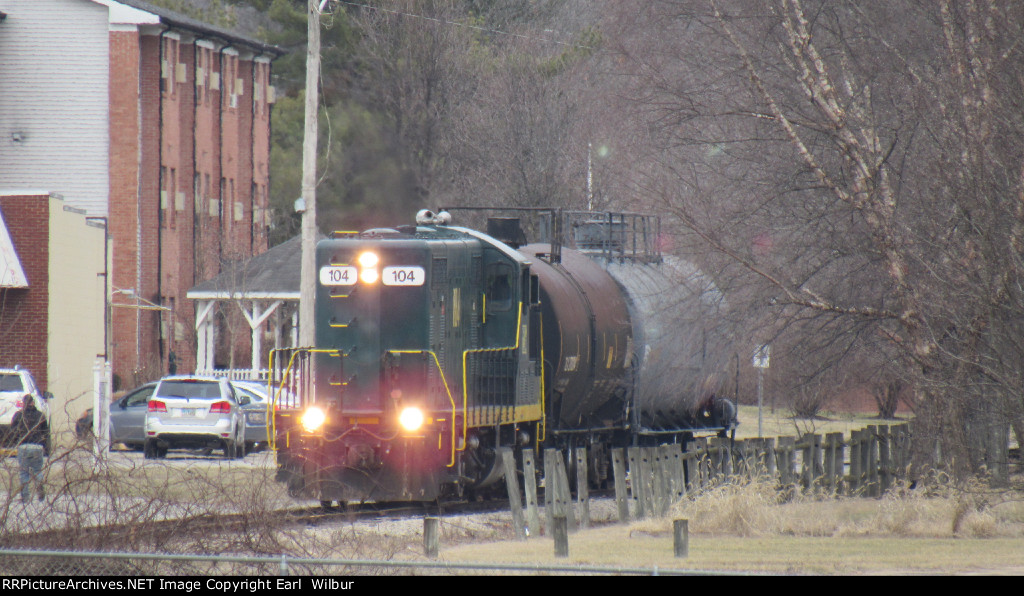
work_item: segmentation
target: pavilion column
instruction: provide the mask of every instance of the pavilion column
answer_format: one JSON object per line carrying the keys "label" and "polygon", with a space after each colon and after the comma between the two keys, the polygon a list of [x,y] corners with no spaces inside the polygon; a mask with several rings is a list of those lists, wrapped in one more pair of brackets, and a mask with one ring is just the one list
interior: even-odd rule
{"label": "pavilion column", "polygon": [[195,323],[197,334],[197,353],[196,364],[197,370],[209,371],[213,369],[215,354],[215,341],[216,327],[214,323],[214,312],[215,300],[199,300],[197,304],[197,311]]}
{"label": "pavilion column", "polygon": [[251,309],[247,310],[243,305],[241,301],[236,302],[249,324],[252,332],[252,371],[255,372],[261,369],[260,356],[262,349],[262,326],[269,316],[274,313],[283,302],[282,300],[277,300],[264,309],[263,309],[258,301],[253,300],[251,303]]}

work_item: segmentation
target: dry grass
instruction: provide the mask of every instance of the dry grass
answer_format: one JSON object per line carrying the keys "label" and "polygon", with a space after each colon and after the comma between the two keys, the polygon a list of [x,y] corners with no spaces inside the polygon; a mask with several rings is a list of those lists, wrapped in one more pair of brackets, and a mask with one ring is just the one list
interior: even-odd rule
{"label": "dry grass", "polygon": [[[643,520],[626,525],[609,525],[575,534],[570,539],[570,558],[563,563],[627,567],[694,569],[748,572],[832,574],[913,573],[1024,573],[1024,494],[1012,491],[991,491],[980,485],[958,486],[942,478],[912,491],[896,491],[881,499],[813,498],[796,495],[784,500],[772,482],[743,481],[715,486],[700,496],[677,503],[667,518]],[[538,564],[552,561],[553,546],[549,538],[526,541],[454,546],[442,552],[444,559],[456,561],[497,561]],[[689,519],[690,556],[684,560],[673,557],[672,519]]]}
{"label": "dry grass", "polygon": [[[884,420],[877,418],[875,413],[865,412],[847,412],[823,411],[817,419],[795,418],[792,411],[787,408],[777,408],[773,413],[769,407],[764,407],[761,413],[762,436],[766,437],[797,436],[808,433],[824,434],[834,432],[841,432],[848,436],[852,430],[859,430],[871,425],[886,425],[903,423],[906,419],[892,420]],[[736,439],[758,438],[758,408],[754,406],[739,406],[738,411],[739,425],[736,431]]]}

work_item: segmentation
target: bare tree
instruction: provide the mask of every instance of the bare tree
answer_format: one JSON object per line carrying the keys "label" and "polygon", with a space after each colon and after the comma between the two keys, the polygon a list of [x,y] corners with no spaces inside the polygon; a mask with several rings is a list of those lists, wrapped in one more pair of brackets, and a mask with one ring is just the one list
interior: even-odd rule
{"label": "bare tree", "polygon": [[900,376],[914,383],[917,413],[945,447],[943,454],[960,465],[969,462],[970,426],[992,416],[1005,420],[1020,415],[1020,260],[1024,213],[1022,189],[1024,124],[1014,103],[1020,95],[1022,6],[983,2],[879,2],[666,0],[615,14],[614,46],[632,85],[624,94],[636,105],[632,163],[649,162],[622,175],[680,222],[725,277],[719,284],[752,306],[762,328],[785,328],[812,312],[831,322],[815,333],[882,339],[899,359]]}

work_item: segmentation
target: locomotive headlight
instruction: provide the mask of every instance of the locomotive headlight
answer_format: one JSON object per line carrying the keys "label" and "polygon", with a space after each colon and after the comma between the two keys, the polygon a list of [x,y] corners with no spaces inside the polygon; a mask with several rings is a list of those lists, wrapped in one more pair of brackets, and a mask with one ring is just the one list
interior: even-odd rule
{"label": "locomotive headlight", "polygon": [[373,268],[377,266],[379,262],[378,254],[371,252],[365,252],[360,254],[357,261],[360,266],[364,268]]}
{"label": "locomotive headlight", "polygon": [[421,428],[425,419],[423,411],[416,407],[406,407],[401,412],[399,416],[399,424],[407,431],[415,431]]}
{"label": "locomotive headlight", "polygon": [[360,279],[366,284],[373,284],[377,282],[379,278],[379,274],[376,268],[366,268],[361,270],[360,275]]}
{"label": "locomotive headlight", "polygon": [[316,406],[311,406],[300,416],[300,423],[306,432],[313,433],[321,429],[326,420],[326,413],[320,408]]}

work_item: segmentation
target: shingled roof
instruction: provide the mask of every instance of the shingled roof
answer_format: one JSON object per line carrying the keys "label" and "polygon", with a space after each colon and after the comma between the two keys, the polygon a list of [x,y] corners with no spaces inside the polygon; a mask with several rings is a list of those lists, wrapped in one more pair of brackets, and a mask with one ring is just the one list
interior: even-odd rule
{"label": "shingled roof", "polygon": [[268,299],[298,300],[300,296],[301,235],[295,237],[235,266],[228,266],[223,273],[192,288],[187,292],[186,297],[195,300]]}
{"label": "shingled roof", "polygon": [[288,51],[278,46],[266,43],[248,35],[203,22],[183,14],[140,0],[113,0],[121,4],[150,13],[159,17],[161,23],[170,27],[188,30],[206,36],[220,39],[232,45],[243,46],[255,51],[280,56]]}

